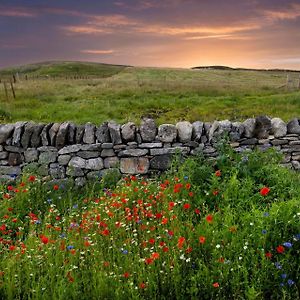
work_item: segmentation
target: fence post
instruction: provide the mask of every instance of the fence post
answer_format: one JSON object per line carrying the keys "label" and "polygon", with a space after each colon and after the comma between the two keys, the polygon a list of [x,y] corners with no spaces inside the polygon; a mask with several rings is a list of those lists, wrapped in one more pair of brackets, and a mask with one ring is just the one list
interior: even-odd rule
{"label": "fence post", "polygon": [[8,93],[6,83],[7,82],[3,82],[5,92],[6,98],[7,102],[8,100]]}
{"label": "fence post", "polygon": [[10,79],[10,84],[13,96],[14,99],[16,99],[16,96],[13,84],[13,83]]}

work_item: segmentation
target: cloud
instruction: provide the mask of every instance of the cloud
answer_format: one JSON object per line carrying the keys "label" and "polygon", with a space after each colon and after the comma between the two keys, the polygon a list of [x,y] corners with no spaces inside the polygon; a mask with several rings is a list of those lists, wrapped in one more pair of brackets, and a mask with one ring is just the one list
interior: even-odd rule
{"label": "cloud", "polygon": [[37,15],[37,13],[33,10],[28,9],[23,7],[16,7],[6,8],[2,6],[0,6],[0,16],[9,17],[22,17],[29,18],[36,17]]}
{"label": "cloud", "polygon": [[263,13],[270,21],[287,20],[293,20],[298,18],[299,16],[300,18],[300,4],[294,3],[289,6],[289,7],[281,9],[282,10],[264,10]]}
{"label": "cloud", "polygon": [[115,53],[115,50],[82,50],[79,52],[87,54],[91,54],[102,55],[111,54]]}

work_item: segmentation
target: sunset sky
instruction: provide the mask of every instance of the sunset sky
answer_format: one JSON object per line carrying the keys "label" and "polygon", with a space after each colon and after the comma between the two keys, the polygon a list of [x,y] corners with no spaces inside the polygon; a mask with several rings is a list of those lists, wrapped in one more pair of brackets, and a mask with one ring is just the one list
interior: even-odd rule
{"label": "sunset sky", "polygon": [[0,0],[0,67],[50,60],[79,60],[139,66],[184,67],[207,65],[224,65],[236,67],[271,68],[285,68],[300,69],[300,0],[155,0],[5,0]]}

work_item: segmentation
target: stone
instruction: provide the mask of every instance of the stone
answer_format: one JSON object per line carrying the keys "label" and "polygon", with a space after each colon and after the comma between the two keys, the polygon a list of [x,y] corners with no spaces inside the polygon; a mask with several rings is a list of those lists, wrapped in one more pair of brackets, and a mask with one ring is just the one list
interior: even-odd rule
{"label": "stone", "polygon": [[204,134],[208,139],[209,135],[210,129],[212,125],[210,122],[205,122],[204,125],[203,135]]}
{"label": "stone", "polygon": [[24,132],[21,139],[21,143],[22,147],[26,149],[27,148],[30,146],[31,138],[32,135],[34,131],[35,127],[35,123],[31,122],[27,122],[24,128]]}
{"label": "stone", "polygon": [[199,147],[199,143],[195,141],[190,141],[186,143],[182,146],[187,147],[195,148]]}
{"label": "stone", "polygon": [[49,145],[54,146],[55,146],[56,142],[56,136],[60,126],[60,123],[54,123],[49,130]]}
{"label": "stone", "polygon": [[259,141],[255,138],[250,138],[252,139],[247,139],[240,142],[241,147],[243,145],[256,145],[258,142]]}
{"label": "stone", "polygon": [[150,149],[150,155],[156,156],[157,155],[172,154],[179,153],[188,154],[190,150],[189,147],[177,147],[173,148],[166,148],[154,149]]}
{"label": "stone", "polygon": [[76,143],[76,125],[74,123],[70,122],[69,125],[67,139],[67,143],[72,145]]}
{"label": "stone", "polygon": [[102,171],[90,171],[92,172],[88,172],[87,175],[86,173],[87,179],[92,180],[98,180],[102,178]]}
{"label": "stone", "polygon": [[258,138],[259,139],[267,139],[271,130],[272,126],[271,125],[271,120],[269,117],[265,116],[260,116],[255,119],[256,120],[255,125],[254,136]]}
{"label": "stone", "polygon": [[67,141],[68,131],[70,124],[67,122],[65,122],[61,124],[58,130],[55,143],[57,148],[60,149],[64,147],[66,145]]}
{"label": "stone", "polygon": [[3,151],[1,152],[0,153],[0,159],[6,159],[8,156],[8,152]]}
{"label": "stone", "polygon": [[139,145],[135,142],[128,142],[126,148],[127,149],[136,149],[138,146]]}
{"label": "stone", "polygon": [[115,153],[113,149],[103,149],[101,153],[101,157],[110,157],[115,156]]}
{"label": "stone", "polygon": [[12,142],[12,146],[15,146],[20,147],[21,145],[21,138],[24,131],[24,126],[25,126],[27,122],[16,122],[15,124],[15,128],[13,133]]}
{"label": "stone", "polygon": [[54,163],[56,164],[50,164],[49,175],[54,179],[61,179],[65,178],[65,167],[58,165],[60,164]]}
{"label": "stone", "polygon": [[271,132],[274,136],[276,138],[284,137],[287,133],[287,126],[285,122],[279,118],[273,118],[271,121]]}
{"label": "stone", "polygon": [[47,165],[40,165],[37,170],[37,175],[41,176],[45,176],[49,175],[49,170]]}
{"label": "stone", "polygon": [[6,124],[4,125],[0,125],[0,144],[4,144],[9,137],[13,134],[14,129],[14,125],[12,124]]}
{"label": "stone", "polygon": [[202,134],[203,134],[204,124],[204,123],[200,121],[197,121],[192,124],[193,129],[192,132],[192,139],[197,142],[200,142]]}
{"label": "stone", "polygon": [[24,166],[22,171],[23,173],[32,174],[37,174],[37,172],[39,165],[37,162],[31,162],[33,163],[29,163]]}
{"label": "stone", "polygon": [[70,161],[69,162],[69,167],[76,168],[85,169],[86,167],[86,160],[80,157],[72,157]]}
{"label": "stone", "polygon": [[274,145],[275,146],[288,144],[288,140],[285,140],[275,139],[271,141],[272,145]]}
{"label": "stone", "polygon": [[142,143],[137,146],[140,148],[145,148],[149,149],[156,148],[162,148],[163,144],[162,146],[162,143],[154,142],[156,143]]}
{"label": "stone", "polygon": [[8,165],[8,161],[6,160],[0,160],[0,165],[5,166],[7,166]]}
{"label": "stone", "polygon": [[106,169],[110,168],[114,168],[118,166],[119,164],[119,158],[117,157],[108,157],[104,159],[104,166]]}
{"label": "stone", "polygon": [[172,155],[169,154],[166,154],[162,155],[156,156],[150,160],[150,165],[151,169],[159,170],[163,171],[167,170],[170,166],[172,161]]}
{"label": "stone", "polygon": [[121,129],[120,125],[114,122],[109,122],[108,125],[110,135],[111,139],[111,141],[114,145],[121,144],[122,144],[121,132],[120,129]]}
{"label": "stone", "polygon": [[288,121],[287,128],[287,133],[292,134],[300,134],[300,128],[299,119],[297,118],[292,119],[289,123]]}
{"label": "stone", "polygon": [[41,152],[47,152],[51,151],[53,152],[57,152],[57,149],[55,147],[51,146],[40,146],[42,147],[38,147],[37,150]]}
{"label": "stone", "polygon": [[9,152],[22,153],[24,152],[24,149],[19,147],[11,146],[5,146],[5,150]]}
{"label": "stone", "polygon": [[33,162],[38,160],[38,156],[39,152],[34,148],[29,148],[24,152],[25,162]]}
{"label": "stone", "polygon": [[77,144],[73,144],[75,145],[64,146],[66,147],[61,148],[58,152],[59,155],[74,153],[80,151],[81,147],[81,145]]}
{"label": "stone", "polygon": [[99,151],[103,148],[102,147],[100,143],[95,143],[97,144],[88,144],[80,145],[80,150],[85,151]]}
{"label": "stone", "polygon": [[300,140],[296,141],[290,141],[290,145],[299,145],[300,144]]}
{"label": "stone", "polygon": [[144,118],[141,123],[139,130],[140,135],[143,142],[150,142],[154,141],[157,133],[157,128],[154,120],[149,118]]}
{"label": "stone", "polygon": [[169,124],[162,124],[164,125],[160,125],[158,129],[158,138],[161,142],[170,143],[176,141],[177,135],[177,129],[175,125]]}
{"label": "stone", "polygon": [[127,149],[129,150],[124,150],[119,152],[118,156],[121,157],[138,157],[143,156],[147,154],[148,154],[148,150],[146,149]]}
{"label": "stone", "polygon": [[129,174],[147,174],[149,169],[149,161],[148,159],[143,157],[141,158],[133,157],[135,158],[122,158],[120,161],[120,169],[122,173]]}
{"label": "stone", "polygon": [[123,144],[118,144],[120,145],[115,145],[113,148],[114,150],[119,151],[125,149],[126,149],[127,146]]}
{"label": "stone", "polygon": [[31,138],[31,142],[30,144],[32,148],[36,148],[40,146],[42,143],[41,134],[43,129],[45,125],[40,123],[34,125],[33,132]]}
{"label": "stone", "polygon": [[45,164],[45,165],[56,161],[58,154],[57,149],[56,151],[52,151],[42,152],[39,156],[39,161],[37,161],[41,164]]}
{"label": "stone", "polygon": [[94,125],[90,123],[86,123],[88,124],[85,124],[85,128],[83,138],[83,143],[88,144],[94,144],[95,142],[95,132],[96,128],[95,125]]}
{"label": "stone", "polygon": [[69,162],[71,158],[71,156],[67,154],[65,155],[59,155],[58,158],[58,162],[59,164],[64,166],[68,165]]}
{"label": "stone", "polygon": [[95,134],[98,142],[103,143],[109,143],[111,142],[109,130],[108,126],[108,122],[103,123],[103,124],[96,128],[96,130]]}
{"label": "stone", "polygon": [[193,127],[191,123],[186,121],[182,121],[184,122],[178,122],[176,125],[178,136],[179,142],[185,143],[191,141],[192,137]]}
{"label": "stone", "polygon": [[216,149],[210,146],[206,147],[205,147],[202,152],[205,154],[211,154],[216,152]]}
{"label": "stone", "polygon": [[210,128],[208,138],[209,136],[209,142],[212,141],[213,138],[219,127],[219,121],[214,121]]}
{"label": "stone", "polygon": [[53,125],[53,123],[48,123],[50,124],[46,124],[43,129],[41,133],[41,141],[43,146],[47,146],[51,144],[50,141],[50,137],[49,133],[50,129]]}
{"label": "stone", "polygon": [[0,166],[0,175],[4,175],[17,176],[21,174],[21,168],[18,166]]}
{"label": "stone", "polygon": [[248,119],[243,122],[244,128],[244,135],[246,138],[250,138],[254,137],[254,133],[256,125],[256,119],[252,118],[250,118]]}
{"label": "stone", "polygon": [[100,152],[96,151],[78,151],[76,155],[82,158],[87,159],[100,157]]}
{"label": "stone", "polygon": [[8,164],[11,166],[16,166],[20,165],[23,161],[22,157],[20,153],[9,153],[8,160]]}
{"label": "stone", "polygon": [[83,136],[85,131],[85,126],[83,125],[79,125],[78,127],[77,125],[75,137],[76,144],[81,144],[83,140]]}
{"label": "stone", "polygon": [[222,134],[230,132],[232,128],[232,123],[228,120],[221,120],[223,121],[219,121],[219,126],[218,131],[219,135],[223,135]]}
{"label": "stone", "polygon": [[245,129],[243,124],[240,122],[234,122],[233,121],[232,126],[230,133],[229,132],[230,139],[232,142],[236,142],[236,141],[240,140],[243,134]]}
{"label": "stone", "polygon": [[83,187],[86,183],[86,179],[83,177],[79,177],[75,178],[75,185],[79,187]]}
{"label": "stone", "polygon": [[123,140],[126,142],[134,141],[135,139],[136,126],[133,122],[129,122],[121,126],[121,132]]}
{"label": "stone", "polygon": [[80,168],[76,167],[68,166],[66,171],[66,175],[69,176],[73,177],[84,176],[84,171]]}
{"label": "stone", "polygon": [[299,170],[300,168],[300,162],[298,161],[291,161],[291,163],[294,169]]}
{"label": "stone", "polygon": [[111,143],[104,143],[101,145],[102,149],[112,149],[113,148],[113,144]]}
{"label": "stone", "polygon": [[91,170],[100,170],[104,168],[104,166],[102,158],[98,157],[100,158],[95,158],[86,160],[86,164],[85,168]]}

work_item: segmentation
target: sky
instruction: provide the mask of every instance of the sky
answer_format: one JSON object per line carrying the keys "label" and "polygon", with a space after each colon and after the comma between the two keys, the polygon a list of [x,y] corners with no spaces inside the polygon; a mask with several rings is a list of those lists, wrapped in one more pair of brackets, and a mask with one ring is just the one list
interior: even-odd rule
{"label": "sky", "polygon": [[0,0],[0,68],[10,66],[52,60],[71,60],[90,61],[138,66],[169,67],[187,68],[196,66],[223,65],[234,67],[300,69],[300,0],[48,0]]}

